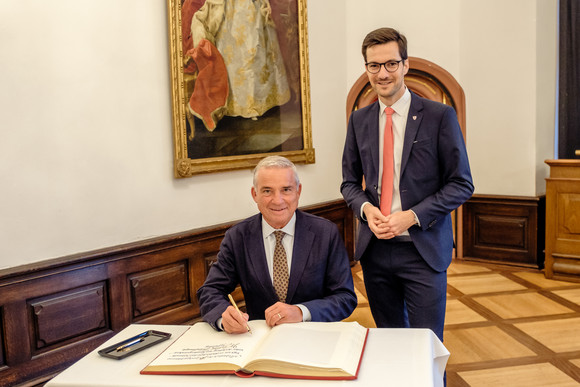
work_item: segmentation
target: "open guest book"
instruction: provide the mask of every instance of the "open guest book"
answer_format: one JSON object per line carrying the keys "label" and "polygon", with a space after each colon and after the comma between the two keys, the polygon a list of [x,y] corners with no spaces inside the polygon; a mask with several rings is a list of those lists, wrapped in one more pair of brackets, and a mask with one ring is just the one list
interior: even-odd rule
{"label": "open guest book", "polygon": [[268,327],[264,320],[253,320],[248,323],[253,333],[233,334],[215,331],[208,323],[198,323],[192,326],[162,353],[140,372],[143,374],[234,374],[244,377],[259,375],[286,378],[313,379],[356,379],[366,343],[368,330],[355,322],[307,322],[292,324],[283,324],[272,328]]}

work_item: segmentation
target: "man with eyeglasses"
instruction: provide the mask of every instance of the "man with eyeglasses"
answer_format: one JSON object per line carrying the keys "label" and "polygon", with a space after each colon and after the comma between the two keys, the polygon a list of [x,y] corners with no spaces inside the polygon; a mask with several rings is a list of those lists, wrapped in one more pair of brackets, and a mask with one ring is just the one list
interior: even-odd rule
{"label": "man with eyeglasses", "polygon": [[362,45],[362,52],[369,81],[378,98],[375,103],[353,112],[350,116],[342,163],[343,178],[341,192],[349,206],[361,221],[356,246],[355,258],[360,260],[371,311],[378,327],[398,327],[430,328],[443,341],[447,280],[446,271],[451,262],[454,243],[450,213],[472,196],[474,189],[465,145],[454,109],[449,106],[422,98],[407,89],[403,79],[409,68],[406,38],[393,28],[381,28],[367,34]]}

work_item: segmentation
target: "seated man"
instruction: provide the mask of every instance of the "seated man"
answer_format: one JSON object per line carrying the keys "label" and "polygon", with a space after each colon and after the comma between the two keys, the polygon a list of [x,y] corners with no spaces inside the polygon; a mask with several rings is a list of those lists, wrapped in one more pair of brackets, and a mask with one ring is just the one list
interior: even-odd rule
{"label": "seated man", "polygon": [[[247,319],[265,319],[269,326],[306,321],[339,321],[349,316],[357,305],[347,252],[335,224],[325,219],[297,210],[301,187],[295,165],[284,157],[270,156],[260,161],[254,170],[253,185],[251,192],[260,212],[230,228],[226,233],[218,254],[217,261],[210,269],[204,285],[198,290],[197,294],[203,319],[216,329],[222,329],[229,333],[247,333]],[[240,314],[228,303],[228,295],[240,284],[244,294],[248,314]]]}

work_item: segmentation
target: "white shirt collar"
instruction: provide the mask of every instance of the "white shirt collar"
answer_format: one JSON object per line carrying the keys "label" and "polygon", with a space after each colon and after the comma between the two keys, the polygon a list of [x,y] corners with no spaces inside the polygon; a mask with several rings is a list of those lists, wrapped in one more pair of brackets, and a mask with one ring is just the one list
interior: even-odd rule
{"label": "white shirt collar", "polygon": [[[286,225],[281,229],[278,229],[288,234],[294,236],[295,231],[296,219],[296,212],[295,212],[292,217]],[[262,215],[262,229],[263,237],[266,238],[270,236],[273,232],[278,230],[269,225]]]}
{"label": "white shirt collar", "polygon": [[[405,91],[401,98],[394,103],[394,104],[390,106],[397,114],[402,115],[407,112],[410,106],[411,99],[411,95],[409,90],[405,85]],[[381,114],[385,114],[384,112],[387,105],[385,104],[379,99],[380,109]]]}

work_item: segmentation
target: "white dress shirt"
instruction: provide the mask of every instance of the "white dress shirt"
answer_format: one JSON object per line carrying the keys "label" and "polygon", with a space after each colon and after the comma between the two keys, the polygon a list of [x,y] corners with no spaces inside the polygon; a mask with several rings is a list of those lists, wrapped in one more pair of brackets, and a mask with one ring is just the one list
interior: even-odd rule
{"label": "white dress shirt", "polygon": [[[397,212],[402,210],[401,199],[399,189],[402,155],[407,119],[411,101],[411,94],[407,88],[403,96],[390,107],[394,110],[392,117],[394,150],[393,155],[393,164],[394,168],[393,175],[393,192],[391,209],[391,213]],[[387,119],[385,111],[386,105],[379,99],[380,110],[379,121],[379,160],[383,160],[384,135],[386,120]],[[382,192],[381,189],[382,178],[379,178],[378,187],[379,194]],[[379,176],[382,176],[382,172],[383,166],[381,161],[379,164]]]}
{"label": "white dress shirt", "polygon": [[[392,115],[393,137],[393,187],[391,213],[402,211],[401,197],[399,190],[399,185],[401,174],[401,167],[406,125],[411,102],[411,94],[406,87],[403,96],[392,105],[390,107],[395,111]],[[379,99],[378,101],[380,106],[379,115],[379,161],[379,168],[378,191],[380,196],[382,190],[382,181],[384,137],[387,116],[385,112],[386,105]],[[361,207],[361,216],[364,220],[364,206],[369,202],[365,202]],[[408,231],[404,231],[400,235],[409,235]],[[419,223],[417,215],[415,213],[415,221]]]}
{"label": "white dress shirt", "polygon": [[[267,264],[271,280],[273,281],[273,259],[276,239],[274,233],[278,229],[275,229],[266,222],[262,216],[262,235],[263,233],[265,251]],[[288,267],[288,272],[291,273],[291,267],[296,221],[296,214],[294,214],[288,223],[283,228],[278,230],[285,232],[285,234],[281,242],[286,252]],[[311,321],[311,315],[307,307],[301,304],[296,304],[302,311],[303,317],[303,321]]]}
{"label": "white dress shirt", "polygon": [[[278,229],[275,229],[266,222],[262,216],[262,236],[263,236],[266,260],[270,277],[273,282],[273,259],[276,239],[274,233]],[[296,220],[296,214],[294,214],[288,223],[283,228],[278,230],[285,232],[285,234],[281,242],[286,252],[288,267],[288,272],[291,273],[291,266],[293,250],[295,230]],[[311,321],[311,314],[307,307],[301,304],[296,304],[302,311],[303,321]],[[223,331],[222,320],[221,316],[215,324]]]}

